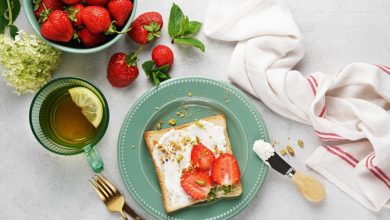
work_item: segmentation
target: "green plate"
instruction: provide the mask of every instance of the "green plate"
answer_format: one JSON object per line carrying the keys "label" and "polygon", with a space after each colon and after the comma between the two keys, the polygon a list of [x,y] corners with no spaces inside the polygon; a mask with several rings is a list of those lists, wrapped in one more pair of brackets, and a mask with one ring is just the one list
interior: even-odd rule
{"label": "green plate", "polygon": [[[268,135],[263,121],[257,110],[243,92],[229,84],[205,78],[195,77],[184,77],[169,80],[145,93],[131,108],[125,119],[120,132],[118,143],[118,160],[121,176],[130,194],[147,212],[158,219],[226,219],[232,217],[242,211],[257,194],[267,174],[267,166],[252,152],[252,145],[254,141],[261,138],[268,141]],[[143,138],[144,131],[156,129],[156,125],[160,120],[164,121],[162,128],[168,127],[167,121],[172,118],[176,120],[178,125],[221,113],[226,116],[228,133],[234,153],[240,166],[243,192],[240,197],[232,199],[223,199],[208,203],[200,203],[168,215],[164,209],[159,185],[152,161]],[[175,114],[184,108],[188,108],[186,116],[180,118]]]}

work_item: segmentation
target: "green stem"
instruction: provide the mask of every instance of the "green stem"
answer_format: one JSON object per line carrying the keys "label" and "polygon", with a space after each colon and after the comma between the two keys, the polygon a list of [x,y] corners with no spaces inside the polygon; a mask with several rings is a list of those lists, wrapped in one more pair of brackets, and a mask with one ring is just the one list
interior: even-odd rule
{"label": "green stem", "polygon": [[10,0],[7,0],[8,9],[8,13],[9,19],[8,25],[12,25],[13,24],[12,15],[12,10]]}

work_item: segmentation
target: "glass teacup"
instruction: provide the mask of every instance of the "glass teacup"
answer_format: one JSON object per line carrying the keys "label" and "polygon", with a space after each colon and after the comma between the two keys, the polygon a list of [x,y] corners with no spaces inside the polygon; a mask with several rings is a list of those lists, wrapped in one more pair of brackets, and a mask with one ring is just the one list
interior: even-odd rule
{"label": "glass teacup", "polygon": [[[41,145],[48,150],[61,155],[73,155],[83,153],[85,156],[90,166],[95,173],[99,173],[104,170],[104,165],[100,155],[95,147],[104,135],[107,129],[109,121],[109,110],[107,102],[104,96],[100,90],[92,84],[84,79],[72,77],[66,77],[62,78],[58,78],[51,81],[38,91],[33,100],[30,109],[30,113],[29,117],[30,121],[30,125],[34,135]],[[96,127],[91,135],[86,138],[75,141],[68,141],[60,137],[54,129],[53,122],[53,112],[60,99],[68,92],[68,90],[75,87],[83,87],[93,92],[99,99],[102,105],[103,109],[102,119],[99,125]]]}

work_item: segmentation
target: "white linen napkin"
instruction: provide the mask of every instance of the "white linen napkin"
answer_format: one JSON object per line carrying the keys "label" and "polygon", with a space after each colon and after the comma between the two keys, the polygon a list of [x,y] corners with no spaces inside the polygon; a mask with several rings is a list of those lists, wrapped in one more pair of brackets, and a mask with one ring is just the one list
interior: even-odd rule
{"label": "white linen napkin", "polygon": [[347,144],[335,146],[320,146],[306,162],[307,165],[335,184],[366,207],[372,210],[377,211],[385,207],[390,209],[390,67],[363,63],[356,63],[348,65],[340,72],[332,76],[319,72],[308,75],[303,75],[299,72],[292,69],[304,55],[302,36],[289,10],[280,1],[270,0],[212,0],[207,13],[204,30],[205,34],[212,38],[224,41],[238,41],[237,45],[233,52],[227,72],[230,80],[261,100],[274,111],[286,117],[299,122],[312,125],[316,133],[323,141],[336,141],[345,140]]}

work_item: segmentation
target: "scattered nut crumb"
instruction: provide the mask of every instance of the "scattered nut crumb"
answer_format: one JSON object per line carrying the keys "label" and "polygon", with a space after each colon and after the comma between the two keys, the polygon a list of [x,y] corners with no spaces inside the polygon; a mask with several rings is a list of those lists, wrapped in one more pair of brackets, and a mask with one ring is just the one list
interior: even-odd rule
{"label": "scattered nut crumb", "polygon": [[286,148],[285,150],[284,148],[280,150],[280,153],[282,156],[286,155],[287,151],[286,153]]}
{"label": "scattered nut crumb", "polygon": [[163,125],[163,121],[161,120],[157,123],[156,128],[158,130],[162,129],[161,128],[162,123]]}
{"label": "scattered nut crumb", "polygon": [[191,91],[190,91],[186,94],[190,97],[192,97],[192,95],[193,95]]}
{"label": "scattered nut crumb", "polygon": [[202,128],[204,128],[204,125],[199,121],[195,121],[194,123],[197,127]]}
{"label": "scattered nut crumb", "polygon": [[177,160],[178,163],[180,163],[183,158],[183,155],[179,154],[181,155],[178,155]]}
{"label": "scattered nut crumb", "polygon": [[304,147],[304,143],[303,140],[298,140],[297,142],[299,146],[299,147],[303,148]]}
{"label": "scattered nut crumb", "polygon": [[295,154],[294,150],[289,144],[287,147],[288,153],[292,156],[296,155]]}
{"label": "scattered nut crumb", "polygon": [[176,125],[176,120],[174,119],[170,119],[168,122],[168,124],[172,126]]}

